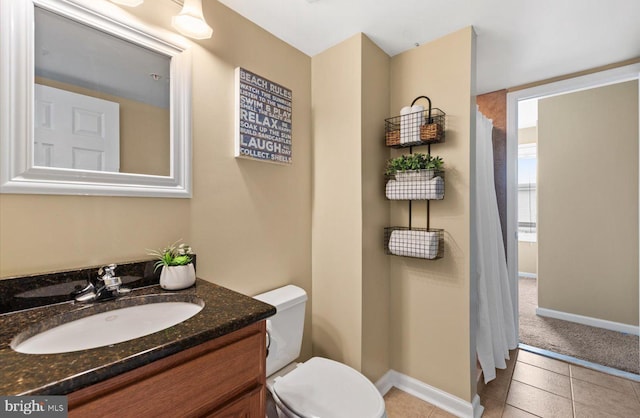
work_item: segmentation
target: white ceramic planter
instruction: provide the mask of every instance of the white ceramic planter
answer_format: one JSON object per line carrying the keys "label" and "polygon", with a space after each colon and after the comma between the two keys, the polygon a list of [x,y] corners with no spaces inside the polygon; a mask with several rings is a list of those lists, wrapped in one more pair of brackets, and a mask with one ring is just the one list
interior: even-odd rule
{"label": "white ceramic planter", "polygon": [[163,266],[160,278],[160,286],[166,290],[178,290],[187,288],[191,286],[195,283],[196,276],[194,267],[192,263],[180,266]]}
{"label": "white ceramic planter", "polygon": [[396,172],[395,177],[396,181],[427,181],[432,179],[435,174],[435,170],[429,170],[423,169],[421,170],[412,170],[400,171]]}

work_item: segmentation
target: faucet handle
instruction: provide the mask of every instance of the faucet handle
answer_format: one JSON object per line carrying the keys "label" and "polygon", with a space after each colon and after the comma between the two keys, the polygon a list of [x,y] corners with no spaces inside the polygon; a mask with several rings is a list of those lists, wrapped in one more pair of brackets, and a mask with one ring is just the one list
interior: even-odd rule
{"label": "faucet handle", "polygon": [[118,266],[115,264],[109,264],[109,265],[102,267],[98,270],[98,279],[102,281],[106,280],[104,279],[109,279],[115,276],[115,268]]}
{"label": "faucet handle", "polygon": [[105,273],[105,277],[102,279],[104,283],[107,290],[116,290],[121,286],[122,282],[120,277],[108,276]]}
{"label": "faucet handle", "polygon": [[118,289],[122,283],[120,277],[115,276],[115,268],[118,266],[115,264],[110,264],[99,269],[98,274],[98,280],[103,282],[104,286],[107,290],[112,291]]}
{"label": "faucet handle", "polygon": [[80,291],[75,296],[75,300],[78,302],[88,302],[112,299],[123,294],[129,293],[132,289],[121,287],[122,279],[115,275],[116,264],[109,264],[109,265],[99,268],[97,275],[90,275],[88,279],[88,283],[86,287]]}

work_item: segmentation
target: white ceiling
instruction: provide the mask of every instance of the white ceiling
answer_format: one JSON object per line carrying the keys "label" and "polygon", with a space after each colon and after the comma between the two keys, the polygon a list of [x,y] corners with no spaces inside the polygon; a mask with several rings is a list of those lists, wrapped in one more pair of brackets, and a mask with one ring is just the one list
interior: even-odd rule
{"label": "white ceiling", "polygon": [[170,84],[170,57],[164,55],[41,8],[35,7],[35,75],[41,77],[145,103],[164,108],[169,108]]}
{"label": "white ceiling", "polygon": [[218,0],[224,4],[311,57],[361,31],[391,56],[432,40],[472,24],[477,32],[477,93],[483,93],[591,68],[640,56],[640,0],[335,0]]}

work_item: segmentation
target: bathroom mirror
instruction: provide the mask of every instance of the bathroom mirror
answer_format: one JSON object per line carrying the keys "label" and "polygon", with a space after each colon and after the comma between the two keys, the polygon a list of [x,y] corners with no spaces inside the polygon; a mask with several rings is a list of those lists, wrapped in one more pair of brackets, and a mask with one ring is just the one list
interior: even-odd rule
{"label": "bathroom mirror", "polygon": [[102,0],[50,0],[6,1],[0,2],[0,135],[1,145],[0,192],[6,193],[72,194],[124,196],[191,197],[191,118],[190,114],[191,64],[186,40],[175,33],[148,27],[112,3]]}

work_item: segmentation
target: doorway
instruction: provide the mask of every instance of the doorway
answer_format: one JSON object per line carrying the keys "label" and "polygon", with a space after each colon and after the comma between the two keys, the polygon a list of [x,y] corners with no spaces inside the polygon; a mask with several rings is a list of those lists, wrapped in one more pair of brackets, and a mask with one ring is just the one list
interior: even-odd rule
{"label": "doorway", "polygon": [[[556,322],[604,329],[637,340],[638,330],[638,239],[640,232],[638,225],[638,157],[637,132],[638,78],[640,63],[603,72],[512,92],[507,95],[507,256],[513,301],[520,301],[520,292],[533,283],[535,310],[531,318],[525,318],[521,310],[526,300],[516,303],[513,313],[523,322],[533,319],[543,323]],[[631,83],[635,92],[635,141],[632,158],[636,164],[630,170],[622,160],[629,159],[629,152],[620,148],[630,144],[615,142],[620,138],[611,108],[590,97],[591,92],[607,91]],[[568,340],[572,331],[560,328],[555,343],[553,331],[541,330],[549,333],[538,340],[538,345],[550,342],[544,349],[566,360],[585,361],[583,353],[567,351],[558,341]],[[517,141],[526,132],[518,130],[518,118],[533,104],[539,112],[534,128],[538,141]],[[518,161],[527,165],[527,159],[541,163],[535,181],[531,181],[531,170],[518,169]],[[635,208],[631,220],[623,221],[619,209]],[[564,112],[560,106],[566,106],[573,98],[579,100],[572,111]],[[603,129],[594,140],[588,136],[600,123]],[[583,124],[578,117],[579,108],[584,108],[587,118]],[[591,131],[572,135],[586,126],[592,126]],[[612,337],[599,337],[610,345]],[[531,251],[537,259],[531,268]],[[522,177],[528,170],[530,178],[524,182]],[[583,338],[585,332],[579,330],[575,333]],[[634,373],[638,374],[636,353]],[[634,186],[628,191],[631,178]],[[617,271],[623,263],[623,273]],[[615,156],[621,151],[620,161]],[[590,106],[588,100],[596,101]]]}

